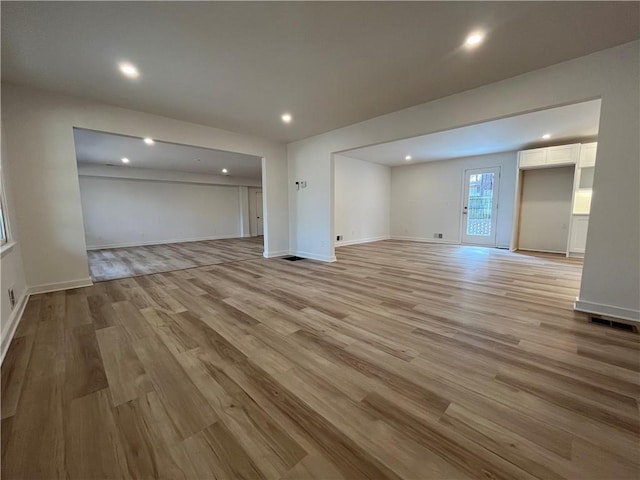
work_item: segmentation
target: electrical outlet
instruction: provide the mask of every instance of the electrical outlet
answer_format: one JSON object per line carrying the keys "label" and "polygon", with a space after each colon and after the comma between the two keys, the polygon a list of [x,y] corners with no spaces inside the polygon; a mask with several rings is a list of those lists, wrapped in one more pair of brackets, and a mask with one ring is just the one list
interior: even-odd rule
{"label": "electrical outlet", "polygon": [[16,301],[13,287],[12,287],[8,289],[8,294],[11,308],[12,310],[15,306]]}
{"label": "electrical outlet", "polygon": [[338,241],[342,241],[343,239],[343,235],[337,235],[336,240]]}
{"label": "electrical outlet", "polygon": [[434,238],[441,239],[443,238],[443,234],[441,233],[434,233]]}

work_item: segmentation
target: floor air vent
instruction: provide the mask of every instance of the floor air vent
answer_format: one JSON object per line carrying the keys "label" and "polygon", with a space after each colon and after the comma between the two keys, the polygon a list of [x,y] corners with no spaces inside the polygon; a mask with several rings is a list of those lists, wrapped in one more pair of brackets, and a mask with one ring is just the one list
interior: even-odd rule
{"label": "floor air vent", "polygon": [[285,257],[281,257],[285,260],[292,261],[304,260],[304,258],[303,257],[295,256],[287,256]]}
{"label": "floor air vent", "polygon": [[600,317],[595,316],[591,316],[590,319],[591,323],[595,323],[601,325],[605,325],[614,328],[633,332],[637,332],[636,327],[627,323],[619,322]]}

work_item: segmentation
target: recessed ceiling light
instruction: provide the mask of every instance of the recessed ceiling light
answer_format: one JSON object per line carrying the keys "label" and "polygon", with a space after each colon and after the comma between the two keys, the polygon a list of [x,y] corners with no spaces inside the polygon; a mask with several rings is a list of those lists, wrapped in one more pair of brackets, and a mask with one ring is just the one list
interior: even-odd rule
{"label": "recessed ceiling light", "polygon": [[222,173],[226,173],[224,174],[228,173],[228,170],[225,168],[223,168],[222,171]]}
{"label": "recessed ceiling light", "polygon": [[127,62],[124,62],[119,64],[119,68],[123,75],[124,75],[129,78],[136,78],[139,76],[139,72],[136,66],[132,64]]}
{"label": "recessed ceiling light", "polygon": [[548,134],[545,134],[541,137],[546,140],[551,138],[551,135],[547,133]]}
{"label": "recessed ceiling light", "polygon": [[412,160],[412,156],[408,155],[406,157],[405,155],[405,160],[408,161]]}
{"label": "recessed ceiling light", "polygon": [[468,47],[474,47],[482,43],[484,39],[484,34],[480,32],[475,32],[467,36],[465,41],[465,45]]}
{"label": "recessed ceiling light", "polygon": [[145,138],[144,139],[144,143],[146,143],[148,145],[153,145],[155,143],[153,139],[148,137],[147,137]]}
{"label": "recessed ceiling light", "polygon": [[126,163],[125,164],[129,163],[130,160],[128,158],[124,157],[121,159],[122,163]]}
{"label": "recessed ceiling light", "polygon": [[288,113],[286,113],[282,115],[281,118],[284,123],[290,123],[292,120],[292,115]]}

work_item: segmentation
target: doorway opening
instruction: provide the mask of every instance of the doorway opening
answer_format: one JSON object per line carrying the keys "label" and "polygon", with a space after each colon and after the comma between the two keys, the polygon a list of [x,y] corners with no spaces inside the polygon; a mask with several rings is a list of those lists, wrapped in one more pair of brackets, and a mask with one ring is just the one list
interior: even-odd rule
{"label": "doorway opening", "polygon": [[250,213],[251,217],[253,221],[252,236],[258,236],[262,237],[264,233],[263,200],[263,194],[262,189],[255,189],[251,190],[252,196],[251,195],[252,203],[250,206],[254,207]]}
{"label": "doorway opening", "polygon": [[264,250],[262,199],[263,159],[255,156],[165,142],[155,139],[133,137],[75,128],[74,134],[89,270],[94,282],[159,273],[202,266],[261,258]]}
{"label": "doorway opening", "polygon": [[[562,216],[564,221],[543,224],[535,221],[522,228],[523,233],[530,227],[549,237],[550,229],[559,230],[566,248],[556,250],[569,256],[580,256],[585,251],[588,216],[594,173],[601,100],[597,99],[507,117],[453,129],[334,153],[333,239],[335,247],[388,239],[401,241],[493,247],[515,250],[551,251],[543,243],[519,244],[520,224],[532,218],[528,211],[531,196],[527,194],[523,206],[523,170],[548,169],[556,181],[566,166],[571,171],[569,185],[565,192],[570,207],[551,205],[555,212],[545,219]],[[546,192],[543,184],[543,194],[534,202],[553,203],[554,192]]]}

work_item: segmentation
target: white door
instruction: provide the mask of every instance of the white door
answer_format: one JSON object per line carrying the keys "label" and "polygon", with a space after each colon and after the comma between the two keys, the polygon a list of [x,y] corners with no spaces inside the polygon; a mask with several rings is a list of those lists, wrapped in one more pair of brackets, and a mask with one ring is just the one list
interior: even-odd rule
{"label": "white door", "polygon": [[464,199],[462,216],[463,231],[462,242],[468,244],[496,246],[496,234],[498,199],[498,192],[500,173],[500,167],[491,167],[489,168],[465,170]]}
{"label": "white door", "polygon": [[262,191],[258,191],[256,194],[256,215],[257,235],[262,237],[263,233],[263,202]]}

